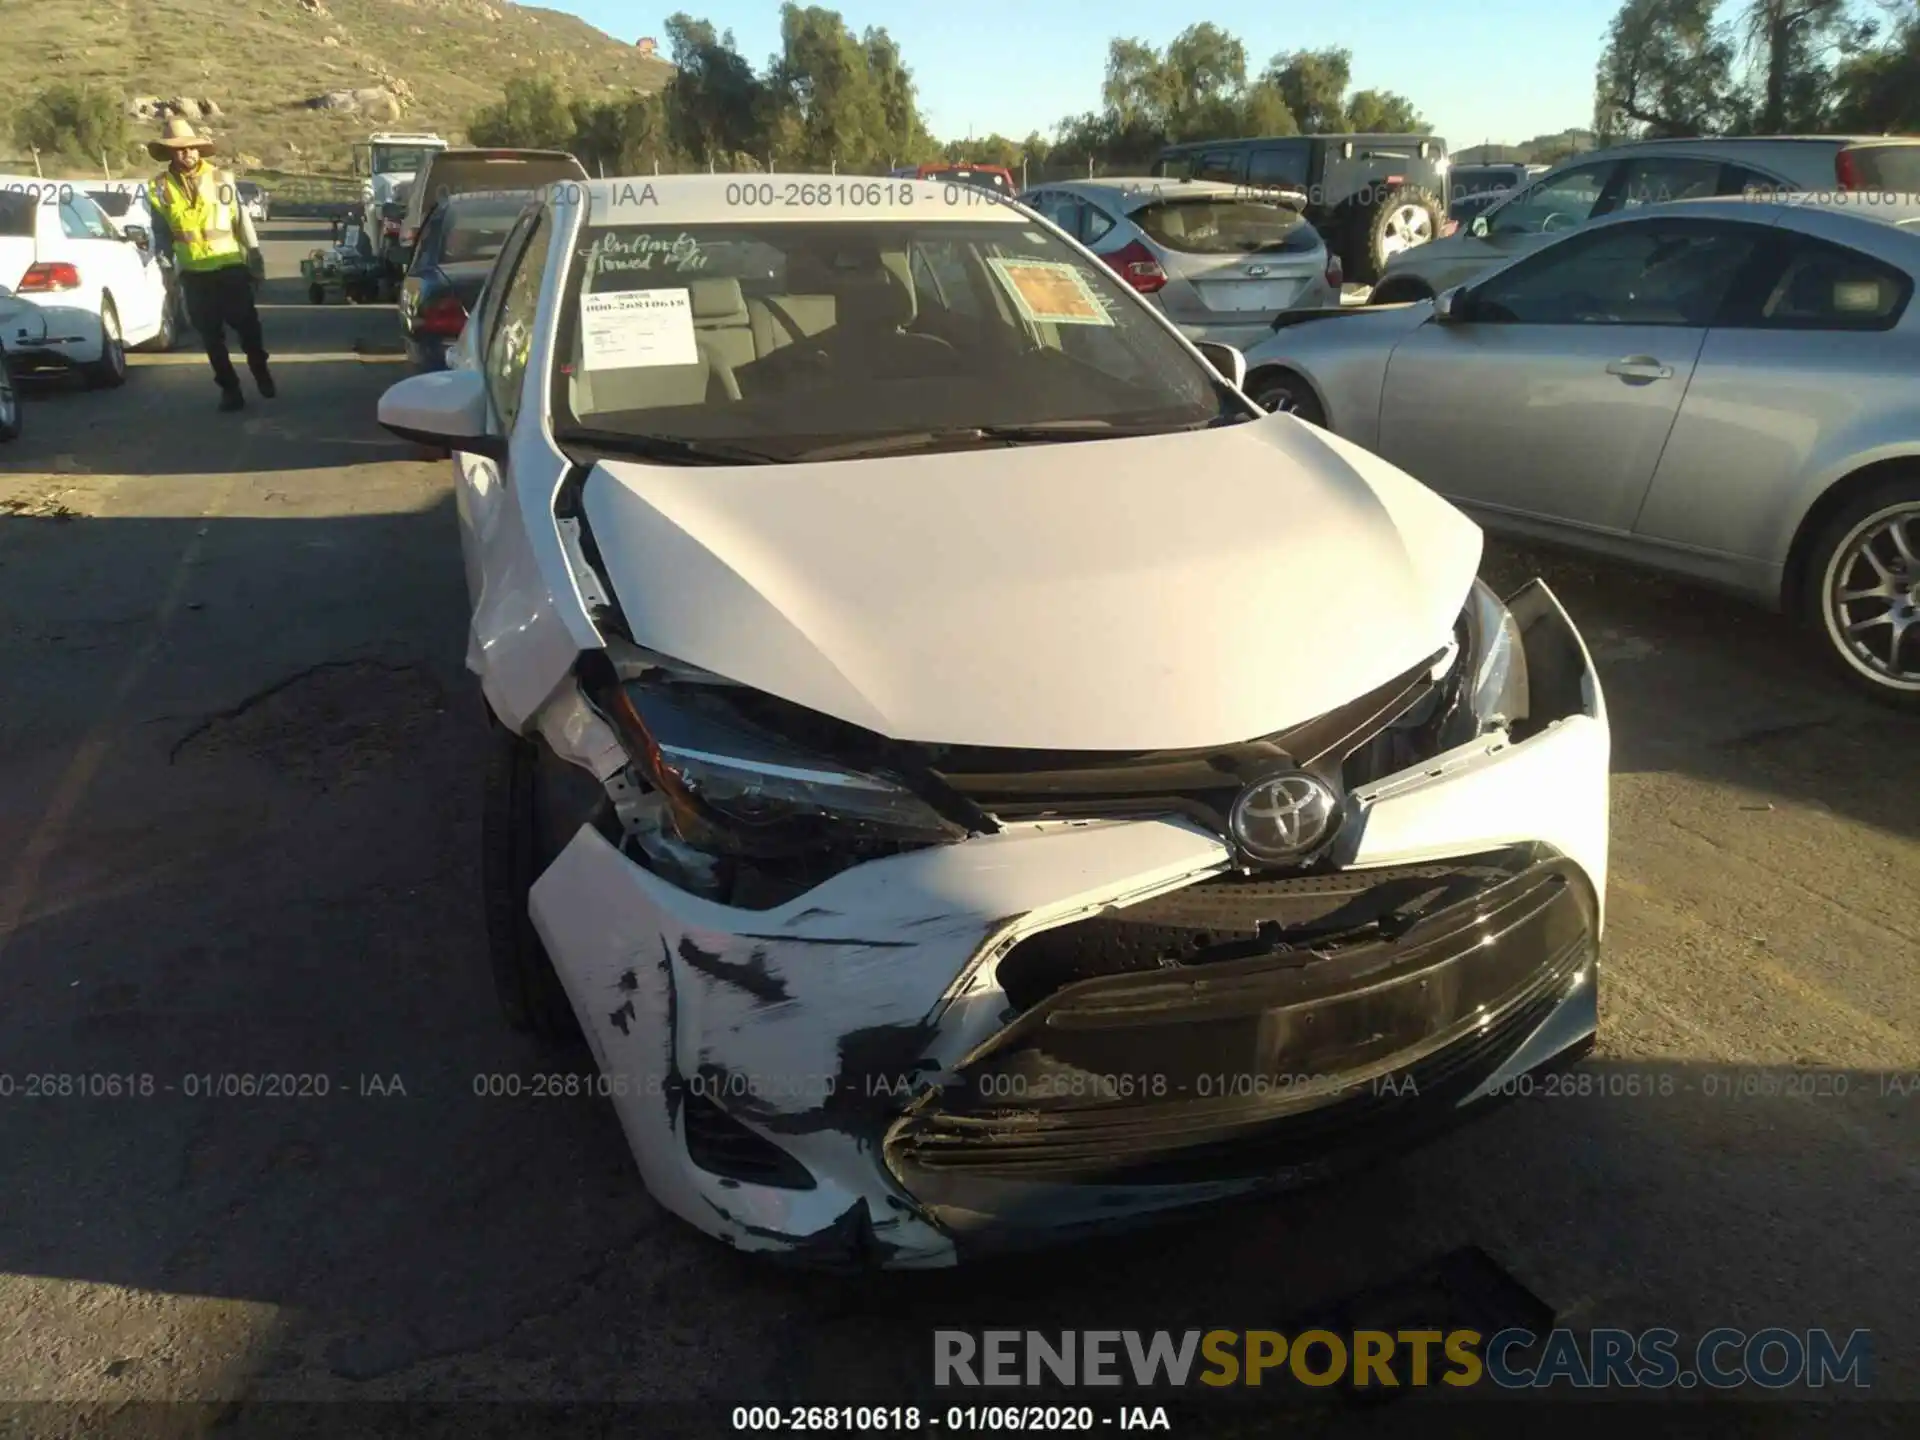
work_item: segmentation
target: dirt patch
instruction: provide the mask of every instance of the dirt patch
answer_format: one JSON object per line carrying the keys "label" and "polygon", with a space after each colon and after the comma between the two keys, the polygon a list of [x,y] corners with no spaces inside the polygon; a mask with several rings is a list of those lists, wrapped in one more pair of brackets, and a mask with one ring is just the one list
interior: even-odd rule
{"label": "dirt patch", "polygon": [[52,496],[14,497],[0,500],[0,515],[27,519],[48,520],[64,522],[77,518],[81,514]]}
{"label": "dirt patch", "polygon": [[240,755],[266,762],[287,779],[323,790],[344,787],[425,744],[446,713],[446,695],[423,666],[355,660],[324,663],[272,684],[229,709],[202,720],[172,747],[172,762]]}

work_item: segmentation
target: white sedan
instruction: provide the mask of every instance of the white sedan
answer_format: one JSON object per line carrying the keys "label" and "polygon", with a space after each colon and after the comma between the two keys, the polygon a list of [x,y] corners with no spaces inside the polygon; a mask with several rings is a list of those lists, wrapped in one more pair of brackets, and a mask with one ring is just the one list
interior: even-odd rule
{"label": "white sedan", "polygon": [[1592,1043],[1607,861],[1608,718],[1587,650],[1552,595],[1536,581],[1503,604],[1477,579],[1479,529],[1435,495],[1362,449],[1285,415],[1263,416],[1238,387],[1238,352],[1203,354],[1093,255],[1023,208],[973,190],[905,179],[672,176],[550,187],[515,225],[448,370],[400,381],[379,403],[387,429],[456,452],[458,516],[472,608],[467,653],[495,723],[484,828],[493,977],[509,1020],[558,1041],[583,1032],[651,1192],[685,1220],[739,1248],[827,1263],[919,1267],[1305,1179],[1447,1121]]}
{"label": "white sedan", "polygon": [[68,182],[0,176],[0,282],[18,302],[0,329],[0,346],[18,370],[48,366],[79,370],[93,386],[117,386],[126,380],[128,347],[171,348],[177,327],[165,274],[148,249],[120,230],[85,191]]}

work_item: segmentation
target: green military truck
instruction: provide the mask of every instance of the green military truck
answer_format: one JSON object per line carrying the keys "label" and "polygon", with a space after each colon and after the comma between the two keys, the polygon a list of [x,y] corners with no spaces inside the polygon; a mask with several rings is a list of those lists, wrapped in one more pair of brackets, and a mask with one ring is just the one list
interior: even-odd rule
{"label": "green military truck", "polygon": [[1243,186],[1254,192],[1292,192],[1306,195],[1305,215],[1341,259],[1347,281],[1371,285],[1393,256],[1445,234],[1449,198],[1447,145],[1443,139],[1432,135],[1325,134],[1308,136],[1239,138],[1183,143],[1163,148],[1154,164],[1154,175],[1167,179],[1217,181]]}

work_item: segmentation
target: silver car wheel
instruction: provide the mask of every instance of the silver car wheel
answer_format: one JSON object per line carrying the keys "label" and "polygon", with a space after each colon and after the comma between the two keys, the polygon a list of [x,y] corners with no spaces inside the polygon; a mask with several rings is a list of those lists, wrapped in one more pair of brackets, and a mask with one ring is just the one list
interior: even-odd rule
{"label": "silver car wheel", "polygon": [[1920,628],[1920,503],[1905,502],[1865,517],[1835,548],[1822,581],[1823,613],[1830,640],[1846,661],[1878,685],[1920,693],[1920,634],[1911,633]]}
{"label": "silver car wheel", "polygon": [[1433,237],[1432,218],[1423,207],[1407,204],[1397,208],[1388,218],[1384,230],[1381,249],[1389,257],[1429,242]]}
{"label": "silver car wheel", "polygon": [[18,401],[10,381],[4,370],[4,361],[0,361],[0,438],[12,438],[18,422]]}

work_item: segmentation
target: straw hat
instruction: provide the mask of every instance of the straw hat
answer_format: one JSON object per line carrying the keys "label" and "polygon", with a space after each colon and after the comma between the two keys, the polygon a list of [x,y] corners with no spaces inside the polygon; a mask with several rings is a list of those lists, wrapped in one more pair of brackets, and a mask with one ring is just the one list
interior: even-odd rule
{"label": "straw hat", "polygon": [[147,150],[155,159],[170,160],[174,151],[187,148],[193,148],[207,154],[215,150],[217,142],[213,137],[196,133],[191,122],[182,116],[174,115],[167,119],[162,137],[148,142]]}

